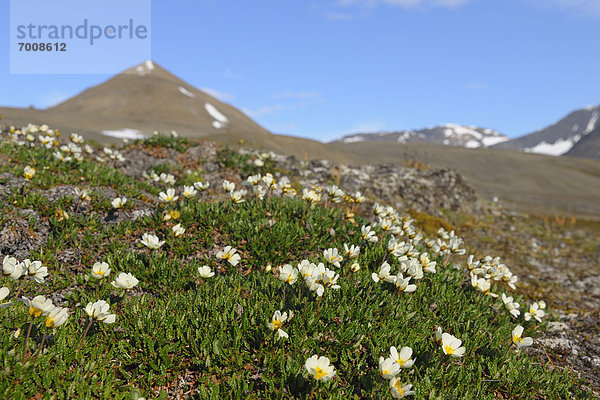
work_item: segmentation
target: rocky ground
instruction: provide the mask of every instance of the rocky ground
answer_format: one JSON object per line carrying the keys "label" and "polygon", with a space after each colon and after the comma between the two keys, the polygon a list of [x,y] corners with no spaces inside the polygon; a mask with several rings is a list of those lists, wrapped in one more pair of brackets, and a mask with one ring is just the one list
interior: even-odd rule
{"label": "rocky ground", "polygon": [[[424,231],[433,231],[442,226],[453,228],[463,237],[470,253],[480,257],[486,255],[499,256],[520,278],[519,290],[536,299],[546,298],[551,314],[547,328],[531,351],[546,367],[567,369],[582,378],[582,383],[596,393],[600,393],[600,244],[600,223],[563,215],[525,215],[500,202],[482,200],[460,175],[451,170],[400,167],[388,164],[355,167],[336,164],[324,160],[302,161],[292,156],[271,155],[276,177],[285,175],[298,187],[337,184],[348,192],[361,191],[369,201],[392,205],[397,209],[411,214]],[[163,147],[129,146],[122,150],[125,161],[115,164],[123,173],[140,178],[152,167],[163,166],[176,175],[195,170],[215,188],[225,179],[238,183],[243,181],[240,171],[233,167],[224,168],[219,158],[219,148],[210,142],[188,148],[182,152]],[[17,215],[3,219],[0,228],[0,253],[25,258],[31,250],[39,248],[48,238],[49,226],[31,210],[20,210]],[[0,199],[5,199],[11,189],[22,185],[20,177],[2,173],[0,177]],[[58,186],[39,193],[51,200],[74,191],[72,186]],[[134,215],[120,214],[120,218],[138,218],[152,207],[141,202]],[[100,188],[111,200],[116,194],[111,188]],[[114,222],[114,215],[106,214],[107,223]],[[253,154],[251,150],[241,149],[240,153]],[[363,212],[370,206],[365,204]]]}

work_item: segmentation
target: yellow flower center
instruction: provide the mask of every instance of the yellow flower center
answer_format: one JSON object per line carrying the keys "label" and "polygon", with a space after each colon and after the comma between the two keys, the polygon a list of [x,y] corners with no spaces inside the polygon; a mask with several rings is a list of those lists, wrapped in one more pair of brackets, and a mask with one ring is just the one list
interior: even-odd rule
{"label": "yellow flower center", "polygon": [[317,380],[327,375],[327,374],[324,370],[319,367],[316,367],[315,372],[315,376],[313,377]]}
{"label": "yellow flower center", "polygon": [[397,361],[397,363],[401,366],[403,366],[406,362],[408,360],[406,360],[399,358]]}
{"label": "yellow flower center", "polygon": [[451,355],[454,353],[454,348],[452,346],[448,345],[447,344],[444,348],[446,354]]}
{"label": "yellow flower center", "polygon": [[53,318],[47,317],[46,321],[45,322],[46,327],[50,328],[53,327],[55,318]]}
{"label": "yellow flower center", "polygon": [[513,342],[517,343],[521,343],[523,339],[521,339],[523,338],[516,335],[514,335],[513,338]]}
{"label": "yellow flower center", "polygon": [[291,284],[292,284],[293,279],[292,275],[288,275],[288,277],[286,281],[286,283]]}
{"label": "yellow flower center", "polygon": [[402,385],[399,379],[394,383],[394,386],[397,390],[400,396],[402,396],[404,393],[404,391],[401,385]]}
{"label": "yellow flower center", "polygon": [[41,316],[42,314],[42,310],[32,306],[29,309],[29,314],[35,318]]}
{"label": "yellow flower center", "polygon": [[283,322],[281,320],[275,319],[272,322],[274,332],[275,331],[281,328],[283,324]]}

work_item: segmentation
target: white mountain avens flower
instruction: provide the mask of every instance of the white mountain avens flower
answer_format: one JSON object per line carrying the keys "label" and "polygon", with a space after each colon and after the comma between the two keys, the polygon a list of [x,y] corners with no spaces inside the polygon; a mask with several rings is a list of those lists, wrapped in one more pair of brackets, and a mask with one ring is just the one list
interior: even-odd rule
{"label": "white mountain avens flower", "polygon": [[459,339],[448,333],[443,333],[442,336],[442,344],[441,342],[442,349],[445,354],[456,358],[458,357],[462,357],[466,351],[465,347],[461,347],[462,341]]}
{"label": "white mountain avens flower", "polygon": [[255,174],[257,175],[252,175],[247,178],[247,182],[252,186],[257,186],[261,181],[261,174]]}
{"label": "white mountain avens flower", "polygon": [[400,352],[397,351],[396,347],[392,346],[390,349],[390,357],[402,368],[408,369],[414,365],[414,360],[410,357],[412,357],[413,352],[412,348],[406,346],[401,348]]}
{"label": "white mountain avens flower", "polygon": [[160,191],[159,196],[160,200],[165,203],[169,203],[174,202],[178,200],[178,196],[176,194],[175,189],[171,188],[169,188],[164,192]]}
{"label": "white mountain avens flower", "polygon": [[182,194],[184,198],[188,199],[192,198],[197,195],[197,191],[195,187],[194,186],[190,186],[184,185],[184,188]]}
{"label": "white mountain avens flower", "polygon": [[407,396],[414,395],[415,392],[411,390],[413,386],[412,384],[403,385],[399,378],[392,378],[389,383],[390,391],[394,399],[399,399],[403,398]]}
{"label": "white mountain avens flower", "polygon": [[329,248],[325,250],[324,249],[323,256],[327,262],[333,265],[338,268],[340,268],[340,262],[343,261],[343,257],[338,253],[338,249],[336,248]]}
{"label": "white mountain avens flower", "polygon": [[229,193],[235,190],[235,183],[231,182],[227,180],[224,180],[222,186],[224,190],[225,191]]}
{"label": "white mountain avens flower", "polygon": [[137,285],[139,281],[135,276],[130,273],[121,272],[114,280],[111,284],[116,288],[124,289],[127,290],[131,289]]}
{"label": "white mountain avens flower", "polygon": [[355,273],[359,271],[361,268],[359,263],[357,262],[351,263],[350,270]]}
{"label": "white mountain avens flower", "polygon": [[344,251],[345,255],[348,259],[352,259],[357,258],[360,254],[360,247],[358,246],[352,245],[348,246],[345,242],[344,244]]}
{"label": "white mountain avens flower", "polygon": [[186,229],[181,226],[181,224],[178,224],[174,226],[173,225],[172,230],[173,232],[175,237],[180,237],[185,233]]}
{"label": "white mountain avens flower", "polygon": [[382,378],[389,380],[396,376],[400,371],[400,365],[394,361],[391,357],[389,358],[379,357],[379,371]]}
{"label": "white mountain avens flower", "polygon": [[530,337],[522,337],[523,332],[524,328],[520,325],[518,325],[513,329],[512,334],[512,341],[517,347],[518,348],[530,346],[533,344],[533,339]]}
{"label": "white mountain avens flower", "polygon": [[45,322],[45,326],[52,329],[57,328],[65,324],[68,319],[69,315],[69,309],[56,306],[48,313]]}
{"label": "white mountain avens flower", "polygon": [[[545,314],[544,310],[540,308],[540,304],[537,302],[533,302],[535,303],[530,304],[528,311],[524,313],[524,317],[525,321],[529,321],[532,318],[536,319],[538,322],[542,322],[541,317],[542,319],[545,315]],[[545,307],[545,303],[544,301],[544,305]]]}
{"label": "white mountain avens flower", "polygon": [[23,297],[22,299],[28,308],[28,312],[32,317],[36,318],[42,315],[47,315],[54,307],[54,306],[51,300],[42,295],[39,295],[30,300],[26,297]]}
{"label": "white mountain avens flower", "polygon": [[22,263],[18,262],[16,258],[6,255],[3,260],[2,271],[4,276],[12,280],[17,280],[23,275],[27,273]]}
{"label": "white mountain avens flower", "polygon": [[375,243],[379,240],[378,239],[374,232],[372,231],[370,226],[366,226],[362,225],[361,230],[362,239],[369,242]]}
{"label": "white mountain avens flower", "polygon": [[297,281],[299,271],[291,265],[289,264],[285,264],[280,268],[279,279],[283,282],[292,285]]}
{"label": "white mountain avens flower", "polygon": [[307,372],[316,380],[326,382],[332,379],[336,375],[335,367],[331,364],[329,359],[324,356],[320,356],[314,355],[306,360],[304,367]]}
{"label": "white mountain avens flower", "polygon": [[105,300],[99,300],[93,303],[89,302],[84,309],[88,316],[92,319],[109,324],[115,323],[116,318],[116,314],[109,314],[110,306]]}
{"label": "white mountain avens flower", "polygon": [[87,200],[91,200],[91,198],[89,195],[89,190],[87,189],[83,189],[75,188],[74,191],[75,194],[79,200],[83,201]]}
{"label": "white mountain avens flower", "polygon": [[427,253],[422,253],[419,258],[422,268],[425,272],[432,273],[436,273],[436,261],[431,261]]}
{"label": "white mountain avens flower", "polygon": [[126,203],[127,202],[127,198],[125,197],[115,197],[111,202],[112,207],[115,209],[119,209],[123,207]]}
{"label": "white mountain avens flower", "polygon": [[10,289],[6,287],[1,287],[0,290],[0,301],[4,300],[9,294],[10,293]]}
{"label": "white mountain avens flower", "polygon": [[410,284],[410,281],[411,277],[403,277],[402,273],[399,273],[396,277],[394,283],[396,287],[396,289],[400,292],[404,292],[409,293],[414,292],[417,288],[418,287],[414,284]]}
{"label": "white mountain avens flower", "polygon": [[202,192],[206,191],[210,187],[210,183],[208,182],[196,182],[193,184],[196,189]]}
{"label": "white mountain avens flower", "polygon": [[93,264],[91,273],[93,278],[98,279],[102,279],[110,275],[111,269],[107,263],[105,262],[97,262]]}
{"label": "white mountain avens flower", "polygon": [[519,303],[513,301],[513,296],[507,297],[505,293],[502,293],[502,299],[505,309],[515,318],[517,318],[520,314],[520,309],[519,311],[520,306]]}
{"label": "white mountain avens flower", "polygon": [[158,237],[154,235],[146,233],[145,232],[142,236],[141,243],[150,249],[159,249],[165,243],[164,241],[160,241]]}
{"label": "white mountain avens flower", "polygon": [[215,274],[208,265],[205,265],[198,267],[198,271],[201,277],[207,279],[205,278],[209,278],[215,275]]}
{"label": "white mountain avens flower", "polygon": [[245,201],[243,197],[247,194],[247,190],[243,190],[235,191],[235,190],[229,192],[230,199],[231,199],[233,203],[237,204],[241,203]]}
{"label": "white mountain avens flower", "polygon": [[24,168],[23,175],[25,179],[26,180],[28,181],[32,179],[36,173],[36,169],[30,166],[25,166]]}
{"label": "white mountain avens flower", "polygon": [[162,173],[159,176],[160,181],[166,185],[175,185],[175,178],[172,174]]}
{"label": "white mountain avens flower", "polygon": [[46,276],[48,276],[48,268],[42,265],[41,261],[32,261],[26,258],[23,262],[23,268],[27,271],[27,275],[33,279],[36,283],[40,284],[44,282]]}
{"label": "white mountain avens flower", "polygon": [[286,332],[281,329],[283,325],[288,318],[287,312],[280,313],[282,312],[278,310],[274,312],[274,313],[269,323],[267,323],[268,328],[277,333],[279,338],[287,338],[290,336]]}
{"label": "white mountain avens flower", "polygon": [[228,261],[232,266],[236,266],[239,262],[241,258],[240,254],[236,254],[237,250],[231,246],[227,246],[221,251],[217,252],[216,257]]}
{"label": "white mountain avens flower", "polygon": [[391,275],[391,266],[386,262],[384,262],[380,267],[379,272],[377,273],[372,273],[372,278],[374,282],[379,282],[380,280],[384,280],[387,282],[391,283],[395,283],[396,276]]}

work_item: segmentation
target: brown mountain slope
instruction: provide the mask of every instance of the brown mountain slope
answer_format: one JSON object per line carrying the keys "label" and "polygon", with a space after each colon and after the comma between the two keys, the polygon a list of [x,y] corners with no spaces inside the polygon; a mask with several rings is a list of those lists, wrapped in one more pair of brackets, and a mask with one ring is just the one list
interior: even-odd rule
{"label": "brown mountain slope", "polygon": [[374,163],[388,162],[404,165],[414,160],[440,168],[451,168],[461,173],[477,192],[488,198],[498,197],[532,212],[544,214],[561,213],[568,213],[592,216],[600,216],[600,161],[582,158],[558,157],[524,153],[498,149],[468,149],[428,144],[414,144],[368,143],[339,144],[353,159],[360,159]]}

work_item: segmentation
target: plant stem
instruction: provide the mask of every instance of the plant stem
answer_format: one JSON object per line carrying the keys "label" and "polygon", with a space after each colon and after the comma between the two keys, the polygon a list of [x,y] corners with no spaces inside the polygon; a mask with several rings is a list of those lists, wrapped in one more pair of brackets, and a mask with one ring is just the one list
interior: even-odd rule
{"label": "plant stem", "polygon": [[90,328],[93,321],[93,320],[91,317],[86,328],[84,332],[84,334],[77,349],[77,352],[75,353],[78,353],[82,346],[86,336]]}
{"label": "plant stem", "polygon": [[46,337],[46,334],[44,334],[42,338],[41,344],[40,345],[34,357],[33,362],[35,363],[37,360],[38,356],[40,353],[44,345]]}
{"label": "plant stem", "polygon": [[32,319],[29,326],[26,337],[24,345],[22,360],[22,364],[24,364],[26,360],[25,358],[27,349],[28,342],[32,328],[34,320]]}

